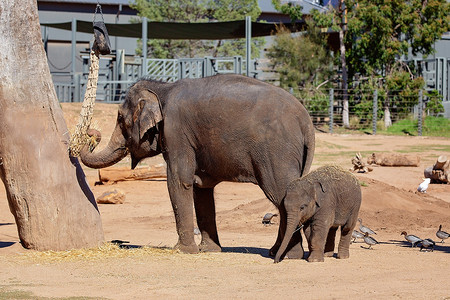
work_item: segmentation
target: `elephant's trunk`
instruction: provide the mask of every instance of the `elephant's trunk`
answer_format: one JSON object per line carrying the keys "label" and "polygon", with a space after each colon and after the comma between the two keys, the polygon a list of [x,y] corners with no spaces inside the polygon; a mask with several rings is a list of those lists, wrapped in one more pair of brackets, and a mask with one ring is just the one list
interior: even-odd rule
{"label": "elephant's trunk", "polygon": [[[276,263],[280,262],[281,257],[286,250],[291,239],[298,226],[300,221],[299,217],[293,217],[288,215],[287,220],[287,224],[285,234],[279,249],[276,254],[274,261],[274,263]],[[302,224],[300,228],[304,226]]]}
{"label": "elephant's trunk", "polygon": [[[89,151],[88,146],[83,147],[80,153],[80,157],[83,164],[91,168],[96,168],[96,169],[108,167],[118,162],[125,157],[128,153],[126,146],[126,141],[121,131],[120,127],[117,123],[108,145],[103,150],[97,153],[93,153]],[[99,141],[100,137],[98,135],[97,140]]]}

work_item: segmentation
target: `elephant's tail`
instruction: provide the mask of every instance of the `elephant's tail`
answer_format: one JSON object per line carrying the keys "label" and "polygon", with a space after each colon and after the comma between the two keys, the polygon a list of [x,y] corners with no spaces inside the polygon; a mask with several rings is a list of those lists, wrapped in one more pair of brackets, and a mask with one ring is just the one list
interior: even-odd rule
{"label": "elephant's tail", "polygon": [[302,177],[308,173],[312,165],[313,157],[314,157],[315,145],[315,141],[314,128],[312,132],[312,133],[309,134],[305,136],[305,139],[303,149],[303,160],[302,164],[301,177]]}

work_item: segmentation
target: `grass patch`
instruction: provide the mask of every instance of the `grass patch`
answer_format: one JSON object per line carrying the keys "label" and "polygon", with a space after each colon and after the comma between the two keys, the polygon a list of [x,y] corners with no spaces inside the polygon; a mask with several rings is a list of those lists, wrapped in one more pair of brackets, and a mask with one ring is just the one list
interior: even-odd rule
{"label": "grass patch", "polygon": [[417,152],[424,152],[428,151],[445,152],[450,152],[450,145],[431,144],[429,145],[419,145],[407,146],[409,147],[402,149],[396,151],[402,153]]}
{"label": "grass patch", "polygon": [[316,148],[325,147],[329,149],[345,149],[349,148],[349,147],[332,143],[325,141],[316,141]]}
{"label": "grass patch", "polygon": [[[422,128],[422,136],[429,136],[450,137],[450,120],[442,117],[435,117],[429,116],[425,118]],[[394,123],[394,124],[384,131],[377,132],[383,134],[383,133],[397,135],[418,135],[418,120],[409,119],[405,119]]]}
{"label": "grass patch", "polygon": [[316,152],[314,155],[314,160],[319,162],[334,161],[336,160],[336,158],[348,159],[350,161],[355,156],[356,152],[360,153],[363,157],[371,156],[374,151],[338,151],[336,152],[330,153]]}
{"label": "grass patch", "polygon": [[29,291],[15,290],[8,289],[5,287],[0,287],[0,300],[12,300],[10,299],[19,300],[27,300],[31,299],[36,300],[84,300],[101,299],[105,299],[107,298],[89,297],[40,297],[35,295],[31,292]]}
{"label": "grass patch", "polygon": [[[377,121],[377,135],[409,135],[418,136],[418,121],[411,117],[408,118],[398,121],[388,128],[386,129],[383,121]],[[450,118],[427,116],[424,121],[422,128],[422,136],[450,137]],[[340,134],[353,134],[355,135],[372,134],[372,127],[364,127],[349,129],[342,126],[333,126],[333,133]],[[315,126],[324,132],[328,132],[329,128],[326,126]]]}

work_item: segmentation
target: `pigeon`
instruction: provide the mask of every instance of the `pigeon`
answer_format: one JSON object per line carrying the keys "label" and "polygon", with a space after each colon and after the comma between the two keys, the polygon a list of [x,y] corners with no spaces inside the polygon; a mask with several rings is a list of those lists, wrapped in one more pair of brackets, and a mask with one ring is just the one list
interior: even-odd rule
{"label": "pigeon", "polygon": [[430,178],[426,178],[422,183],[420,183],[419,187],[418,185],[417,191],[422,193],[426,193],[426,191],[431,180]]}
{"label": "pigeon", "polygon": [[441,230],[442,229],[442,225],[439,225],[439,228],[437,232],[436,231],[436,235],[440,240],[441,238],[441,243],[444,243],[444,239],[445,239],[449,238],[450,234],[446,232]]}
{"label": "pigeon", "polygon": [[360,218],[358,218],[359,224],[360,222],[359,228],[362,233],[375,234],[376,234],[375,232],[368,227],[364,226],[362,223],[362,219]]}
{"label": "pigeon", "polygon": [[266,213],[263,218],[262,223],[263,224],[267,224],[265,225],[272,224],[271,222],[272,218],[278,216],[277,214],[267,213]]}
{"label": "pigeon", "polygon": [[403,235],[404,235],[406,240],[411,243],[411,247],[417,246],[415,245],[423,240],[418,237],[414,235],[408,235],[407,232],[404,231],[400,234]]}
{"label": "pigeon", "polygon": [[435,242],[431,239],[428,238],[421,241],[421,246],[420,251],[425,248],[426,249],[431,248],[432,253],[434,250]]}
{"label": "pigeon", "polygon": [[356,239],[360,238],[364,238],[364,234],[356,230],[353,230],[352,235],[353,241],[351,242],[355,242],[356,240]]}
{"label": "pigeon", "polygon": [[369,234],[367,231],[364,235],[364,242],[369,245],[369,248],[367,249],[371,249],[372,245],[379,244],[373,237],[369,236]]}

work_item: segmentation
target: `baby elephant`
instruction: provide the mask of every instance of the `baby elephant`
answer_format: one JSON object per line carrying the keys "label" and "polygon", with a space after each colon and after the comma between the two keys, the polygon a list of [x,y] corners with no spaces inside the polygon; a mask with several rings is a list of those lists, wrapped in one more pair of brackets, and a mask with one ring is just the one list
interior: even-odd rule
{"label": "baby elephant", "polygon": [[294,232],[298,230],[298,226],[303,227],[308,242],[309,252],[308,262],[324,262],[324,256],[334,256],[335,236],[337,228],[341,225],[341,236],[339,244],[337,258],[349,258],[349,247],[353,230],[356,224],[361,203],[361,190],[358,180],[349,172],[337,166],[324,166],[299,179],[292,181],[288,187],[284,201],[287,214],[287,229],[281,245],[275,257],[274,263],[278,263],[283,255]]}

